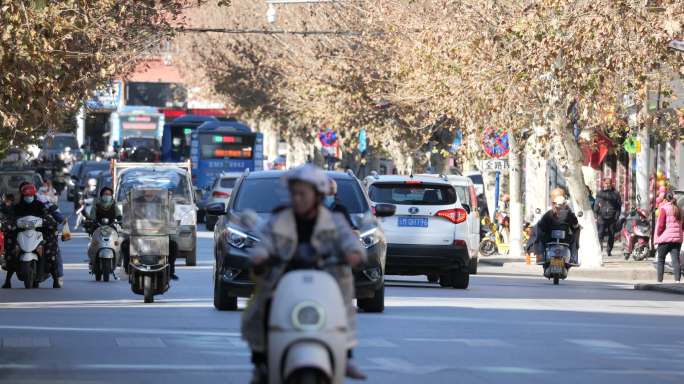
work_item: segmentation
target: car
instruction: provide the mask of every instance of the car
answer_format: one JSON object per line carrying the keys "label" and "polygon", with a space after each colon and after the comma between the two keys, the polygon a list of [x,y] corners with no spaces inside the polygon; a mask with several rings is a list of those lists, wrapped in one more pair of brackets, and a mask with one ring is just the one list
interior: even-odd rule
{"label": "car", "polygon": [[126,137],[123,141],[119,154],[119,158],[121,161],[134,162],[159,162],[161,158],[161,149],[159,143],[156,138],[144,137]]}
{"label": "car", "polygon": [[83,161],[75,164],[70,173],[72,185],[74,186],[70,186],[71,201],[73,201],[76,209],[78,209],[79,193],[83,192],[87,185],[90,179],[95,177],[98,175],[93,175],[92,171],[107,171],[110,167],[110,163],[105,161]]}
{"label": "car", "polygon": [[74,197],[78,195],[78,192],[74,189],[76,189],[78,174],[80,173],[80,169],[83,165],[84,161],[78,161],[74,163],[69,171],[69,174],[67,180],[67,201],[74,202]]}
{"label": "car", "polygon": [[98,197],[102,189],[106,187],[113,188],[113,176],[111,172],[112,171],[103,171],[99,173],[99,174],[96,178],[96,190],[98,195]]}
{"label": "car", "polygon": [[[208,205],[207,209],[219,217],[214,232],[215,245],[214,252],[215,263],[214,270],[214,306],[219,310],[237,310],[237,297],[250,297],[254,289],[254,282],[250,278],[249,263],[250,259],[247,248],[259,239],[242,224],[241,213],[248,211],[256,212],[261,220],[267,220],[274,209],[288,203],[289,196],[286,188],[282,183],[283,171],[258,171],[245,174],[238,179],[227,206],[221,202]],[[384,216],[394,214],[394,207],[390,205],[377,207],[374,215],[369,203],[368,198],[358,180],[350,174],[337,172],[328,172],[329,176],[336,180],[338,187],[338,198],[348,211],[359,235],[359,239],[366,248],[368,256],[367,262],[354,270],[357,305],[365,312],[384,312],[384,276],[386,245],[384,233],[378,222],[377,216]]]}
{"label": "car", "polygon": [[456,189],[446,177],[430,176],[416,176],[380,175],[375,174],[365,179],[371,204],[386,203],[396,205],[396,217],[380,218],[380,223],[386,235],[388,244],[386,274],[407,275],[427,275],[429,282],[439,282],[441,286],[465,289],[469,286],[470,274],[470,254],[469,243],[472,235],[468,227],[468,212],[459,200]]}
{"label": "car", "polygon": [[18,201],[19,187],[22,182],[30,182],[39,187],[43,184],[43,180],[39,173],[32,169],[16,168],[6,168],[8,167],[0,169],[0,196],[7,194],[11,194],[15,196],[16,201]]}
{"label": "car", "polygon": [[78,142],[74,134],[66,133],[56,133],[48,135],[44,138],[38,158],[41,162],[52,162],[63,159],[60,158],[68,151],[77,160],[82,160],[83,155],[78,145]]}
{"label": "car", "polygon": [[[243,173],[232,173],[226,172],[217,177],[209,189],[210,193],[207,197],[207,200],[205,206],[214,203],[223,203],[227,206],[234,187],[237,180]],[[208,231],[213,231],[215,225],[218,217],[214,215],[206,215],[206,227]]]}
{"label": "car", "polygon": [[468,248],[470,252],[470,261],[469,268],[470,274],[477,274],[478,265],[479,245],[481,237],[481,221],[478,204],[477,191],[473,182],[469,177],[457,175],[448,175],[447,180],[455,187],[458,200],[466,211],[468,215],[466,222],[468,226],[469,239],[468,244]]}
{"label": "car", "polygon": [[174,204],[174,218],[178,224],[176,233],[172,238],[178,246],[178,258],[184,258],[186,266],[195,266],[197,259],[196,247],[197,243],[197,229],[195,195],[191,180],[191,166],[189,162],[183,163],[161,163],[153,165],[142,165],[138,163],[121,163],[114,161],[113,166],[114,174],[113,178],[115,201],[122,210],[128,191],[133,188],[143,186],[153,188],[160,188],[167,189],[172,192],[172,200]]}

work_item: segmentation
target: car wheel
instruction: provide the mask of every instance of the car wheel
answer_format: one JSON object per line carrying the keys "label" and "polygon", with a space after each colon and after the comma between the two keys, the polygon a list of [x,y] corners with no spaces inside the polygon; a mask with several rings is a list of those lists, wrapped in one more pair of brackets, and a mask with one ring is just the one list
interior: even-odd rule
{"label": "car wheel", "polygon": [[478,270],[478,259],[476,258],[471,258],[470,260],[469,269],[469,273],[473,275],[476,275]]}
{"label": "car wheel", "polygon": [[213,299],[215,308],[220,311],[237,311],[237,297],[233,296],[229,296],[220,279],[215,275],[214,282],[214,295]]}
{"label": "car wheel", "polygon": [[207,215],[205,219],[206,227],[208,231],[214,231],[217,220],[215,217]]}
{"label": "car wheel", "polygon": [[450,271],[452,287],[458,289],[467,289],[469,285],[469,281],[470,273],[466,271]]}
{"label": "car wheel", "polygon": [[357,304],[359,308],[368,313],[380,313],[384,312],[385,302],[384,304],[385,292],[385,287],[384,282],[381,287],[374,292],[374,296],[371,298],[358,299]]}
{"label": "car wheel", "polygon": [[188,266],[196,266],[197,262],[197,260],[196,247],[191,251],[186,251],[181,253],[181,257],[185,257],[185,265]]}
{"label": "car wheel", "polygon": [[197,223],[205,223],[206,216],[204,210],[198,210],[197,213]]}

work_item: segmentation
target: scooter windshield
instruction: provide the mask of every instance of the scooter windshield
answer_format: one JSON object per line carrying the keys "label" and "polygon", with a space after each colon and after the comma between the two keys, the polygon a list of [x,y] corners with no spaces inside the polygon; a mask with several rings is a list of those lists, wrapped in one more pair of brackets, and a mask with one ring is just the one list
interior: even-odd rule
{"label": "scooter windshield", "polygon": [[130,192],[129,205],[130,209],[124,213],[130,226],[132,233],[137,234],[146,234],[153,235],[166,233],[170,226],[170,222],[171,218],[168,191],[161,189],[135,189]]}

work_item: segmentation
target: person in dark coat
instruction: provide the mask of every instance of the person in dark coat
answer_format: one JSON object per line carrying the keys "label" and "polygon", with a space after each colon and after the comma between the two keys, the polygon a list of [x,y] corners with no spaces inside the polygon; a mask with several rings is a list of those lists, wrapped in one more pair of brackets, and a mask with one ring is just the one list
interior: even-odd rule
{"label": "person in dark coat", "polygon": [[594,207],[594,211],[597,215],[598,232],[600,242],[603,249],[603,237],[608,236],[606,252],[608,256],[611,256],[614,244],[614,241],[617,229],[617,223],[621,214],[622,201],[620,195],[614,188],[612,179],[607,178],[603,180],[603,189],[597,195]]}

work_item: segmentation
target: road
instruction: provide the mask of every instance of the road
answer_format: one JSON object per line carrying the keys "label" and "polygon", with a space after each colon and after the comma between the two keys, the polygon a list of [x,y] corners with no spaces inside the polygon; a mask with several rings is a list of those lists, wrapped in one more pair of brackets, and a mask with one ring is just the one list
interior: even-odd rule
{"label": "road", "polygon": [[[631,290],[629,286],[614,283],[568,280],[555,287],[542,278],[495,275],[493,267],[472,278],[469,290],[442,289],[421,279],[390,277],[385,314],[359,314],[360,345],[355,352],[358,364],[370,374],[370,383],[622,383],[680,383],[684,378],[684,303],[680,296]],[[64,244],[66,287],[52,290],[49,280],[38,290],[23,290],[15,280],[14,290],[0,290],[0,383],[146,383],[247,383],[250,375],[249,354],[239,335],[240,312],[217,312],[212,305],[211,264],[212,240],[208,232],[199,234],[199,267],[178,267],[179,281],[153,305],[142,304],[142,297],[133,295],[126,280],[98,284],[88,273],[85,258],[87,239],[81,235]]]}

